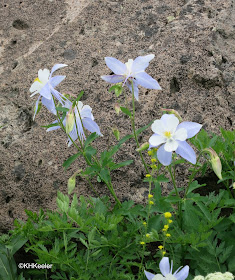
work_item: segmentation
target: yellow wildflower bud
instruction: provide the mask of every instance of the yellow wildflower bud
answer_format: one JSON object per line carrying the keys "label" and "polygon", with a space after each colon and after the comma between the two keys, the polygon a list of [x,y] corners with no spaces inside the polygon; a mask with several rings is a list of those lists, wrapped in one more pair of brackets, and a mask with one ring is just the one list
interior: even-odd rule
{"label": "yellow wildflower bud", "polygon": [[167,233],[166,236],[167,237],[171,237],[171,234]]}
{"label": "yellow wildflower bud", "polygon": [[144,175],[148,178],[150,178],[152,176],[149,174]]}
{"label": "yellow wildflower bud", "polygon": [[148,153],[149,156],[152,156],[154,154],[152,150],[149,150]]}
{"label": "yellow wildflower bud", "polygon": [[164,215],[165,218],[167,219],[172,217],[172,214],[169,212],[165,212]]}
{"label": "yellow wildflower bud", "polygon": [[143,222],[143,225],[146,226],[148,224],[145,222]]}
{"label": "yellow wildflower bud", "polygon": [[140,244],[143,245],[146,243],[142,241],[141,240]]}
{"label": "yellow wildflower bud", "polygon": [[157,159],[153,158],[151,160],[152,163],[156,162],[156,160]]}
{"label": "yellow wildflower bud", "polygon": [[169,224],[173,222],[171,219],[168,219],[168,222]]}
{"label": "yellow wildflower bud", "polygon": [[149,200],[151,198],[153,198],[153,196],[154,195],[150,194],[148,196]]}
{"label": "yellow wildflower bud", "polygon": [[166,251],[163,251],[162,253],[163,257],[166,253]]}
{"label": "yellow wildflower bud", "polygon": [[154,205],[154,202],[153,201],[149,201],[150,206],[151,205]]}
{"label": "yellow wildflower bud", "polygon": [[149,238],[150,238],[150,234],[146,234],[146,237]]}
{"label": "yellow wildflower bud", "polygon": [[157,247],[160,249],[161,251],[164,247],[161,245]]}
{"label": "yellow wildflower bud", "polygon": [[155,165],[151,165],[152,170],[153,169],[157,169],[157,166],[154,164]]}
{"label": "yellow wildflower bud", "polygon": [[169,229],[169,225],[164,225],[164,229],[167,230]]}

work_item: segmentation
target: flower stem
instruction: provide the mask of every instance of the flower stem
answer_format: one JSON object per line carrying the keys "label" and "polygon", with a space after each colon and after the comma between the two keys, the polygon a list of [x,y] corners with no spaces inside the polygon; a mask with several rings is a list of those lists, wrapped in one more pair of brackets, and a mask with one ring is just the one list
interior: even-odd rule
{"label": "flower stem", "polygon": [[[138,139],[136,132],[135,125],[135,105],[134,94],[134,90],[133,81],[131,81],[132,87],[132,104],[133,110],[131,118],[133,132],[134,136],[137,146],[138,149],[140,147]],[[149,170],[148,169],[147,164],[146,164],[141,151],[139,151],[139,154],[140,156],[145,169],[146,173],[149,174]]]}

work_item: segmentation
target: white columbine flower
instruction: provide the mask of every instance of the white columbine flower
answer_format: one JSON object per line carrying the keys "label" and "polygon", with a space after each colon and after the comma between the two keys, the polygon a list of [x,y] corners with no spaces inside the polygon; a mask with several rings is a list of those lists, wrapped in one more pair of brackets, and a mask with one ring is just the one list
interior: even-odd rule
{"label": "white columbine flower", "polygon": [[175,115],[171,114],[164,114],[160,120],[155,120],[151,127],[154,133],[149,140],[150,148],[161,146],[158,148],[157,155],[158,160],[164,165],[166,166],[170,165],[172,158],[172,152],[176,151],[175,152],[190,162],[194,164],[196,163],[196,155],[194,151],[191,147],[185,140],[192,137],[198,133],[203,125],[193,122],[183,122],[179,124],[179,119]]}
{"label": "white columbine flower", "polygon": [[171,266],[170,268],[169,258],[167,257],[163,257],[159,264],[159,267],[162,274],[157,274],[155,275],[149,272],[145,271],[144,271],[146,276],[148,280],[184,280],[188,277],[189,271],[189,266],[186,265],[182,270],[182,266],[180,267],[172,274],[173,266],[173,261],[171,261]]}
{"label": "white columbine flower", "polygon": [[[63,125],[65,128],[70,127],[68,130],[69,134],[73,141],[75,141],[79,137],[82,142],[86,139],[83,127],[92,133],[95,132],[99,135],[102,136],[99,127],[94,120],[94,117],[92,113],[91,114],[92,109],[89,105],[85,105],[80,101],[77,102],[75,107],[71,110],[72,105],[71,101],[67,101],[65,105],[66,108],[70,108],[70,111],[66,113],[71,115],[71,111],[75,114],[75,118],[68,118],[66,117],[63,121]],[[55,126],[48,128],[47,131],[51,131],[60,128],[60,126]],[[70,125],[66,125],[66,121],[71,122],[71,120],[73,120],[73,125],[69,124]],[[68,138],[68,146],[71,146],[72,142],[70,138]],[[58,123],[56,120],[54,123]]]}
{"label": "white columbine flower", "polygon": [[56,114],[55,103],[54,105],[53,95],[63,106],[65,103],[66,98],[62,96],[62,94],[58,92],[58,91],[54,89],[59,83],[63,81],[66,76],[58,76],[52,77],[53,72],[59,69],[60,68],[67,66],[68,65],[62,64],[55,64],[52,69],[51,72],[47,69],[42,70],[41,68],[38,72],[38,78],[36,78],[30,88],[30,92],[32,93],[30,97],[31,97],[38,93],[39,95],[38,99],[35,106],[35,111],[33,119],[35,119],[35,116],[38,109],[38,105],[41,97],[42,99],[42,104],[47,107],[49,111],[50,111],[54,114]]}

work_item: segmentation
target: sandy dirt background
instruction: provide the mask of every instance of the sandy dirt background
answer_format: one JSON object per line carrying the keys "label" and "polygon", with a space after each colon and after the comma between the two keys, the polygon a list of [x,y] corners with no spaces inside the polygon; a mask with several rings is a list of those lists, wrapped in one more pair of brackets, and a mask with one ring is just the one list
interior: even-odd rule
{"label": "sandy dirt background", "polygon": [[[104,136],[96,141],[99,151],[103,151],[109,142],[115,144],[115,139],[111,134],[111,128],[117,126],[122,137],[131,132],[131,124],[124,115],[117,116],[114,110],[115,96],[108,92],[109,85],[102,80],[99,76],[112,74],[105,64],[104,57],[109,56],[115,57],[124,62],[140,55],[155,54],[155,58],[147,69],[147,73],[160,82],[163,91],[157,91],[140,88],[140,99],[136,106],[136,124],[138,128],[161,116],[160,108],[175,108],[185,120],[199,122],[207,131],[218,132],[220,125],[226,129],[234,128],[235,93],[234,89],[235,55],[234,51],[235,25],[235,15],[234,0],[121,0],[117,1],[103,0],[0,0],[0,127],[0,166],[0,231],[4,232],[12,227],[15,218],[25,218],[24,209],[37,211],[42,207],[54,210],[57,191],[67,192],[67,181],[76,169],[84,167],[84,162],[79,160],[65,172],[62,167],[63,161],[76,152],[75,148],[66,146],[67,137],[60,131],[47,133],[41,125],[49,124],[55,118],[44,107],[34,122],[32,118],[36,97],[30,98],[29,88],[36,77],[39,69],[50,68],[57,63],[65,63],[69,66],[54,73],[68,76],[58,87],[59,92],[77,95],[81,90],[85,91],[82,101],[92,107],[94,116]],[[145,174],[138,155],[135,151],[136,144],[131,140],[124,145],[116,157],[117,161],[133,159],[134,163],[113,173],[113,184],[120,200],[131,199],[140,202],[145,201],[147,187],[142,181]],[[76,190],[77,194],[94,195],[83,180],[78,180]],[[94,181],[96,189],[101,195],[107,193],[103,184]],[[147,141],[152,133],[150,127],[139,139],[141,143]],[[187,169],[179,168],[178,173],[183,182]],[[170,184],[163,191],[171,190]]]}

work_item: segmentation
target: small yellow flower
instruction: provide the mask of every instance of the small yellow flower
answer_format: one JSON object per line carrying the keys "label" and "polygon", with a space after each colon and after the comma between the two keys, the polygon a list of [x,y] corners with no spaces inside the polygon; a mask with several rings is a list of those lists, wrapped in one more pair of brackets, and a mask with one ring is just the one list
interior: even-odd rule
{"label": "small yellow flower", "polygon": [[166,251],[163,251],[162,253],[163,257],[166,253]]}
{"label": "small yellow flower", "polygon": [[144,175],[148,178],[150,178],[152,176],[149,174]]}
{"label": "small yellow flower", "polygon": [[166,219],[173,217],[171,216],[173,215],[169,212],[165,212],[164,215]]}
{"label": "small yellow flower", "polygon": [[168,222],[169,224],[173,222],[171,219],[168,219]]}
{"label": "small yellow flower", "polygon": [[154,205],[154,202],[153,201],[149,201],[150,206],[151,205]]}
{"label": "small yellow flower", "polygon": [[167,237],[171,237],[171,234],[167,233],[166,236]]}
{"label": "small yellow flower", "polygon": [[148,153],[149,156],[152,156],[154,154],[152,150],[149,150]]}
{"label": "small yellow flower", "polygon": [[146,243],[142,241],[141,240],[140,244],[143,245]]}
{"label": "small yellow flower", "polygon": [[151,198],[153,198],[153,196],[154,195],[150,194],[148,196],[149,200]]}
{"label": "small yellow flower", "polygon": [[156,162],[156,160],[157,159],[153,158],[151,160],[152,163]]}
{"label": "small yellow flower", "polygon": [[157,166],[154,164],[155,165],[151,165],[152,170],[153,169],[157,169]]}
{"label": "small yellow flower", "polygon": [[146,226],[148,224],[145,222],[143,222],[143,225]]}
{"label": "small yellow flower", "polygon": [[161,251],[164,247],[161,245],[157,247],[160,249]]}
{"label": "small yellow flower", "polygon": [[146,237],[149,238],[150,238],[150,234],[146,234]]}
{"label": "small yellow flower", "polygon": [[164,229],[167,230],[169,229],[169,225],[164,225]]}

